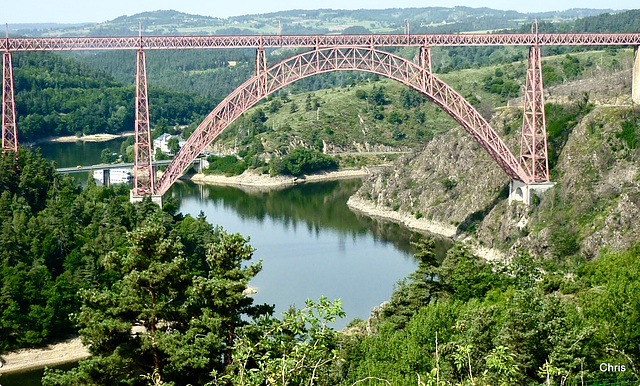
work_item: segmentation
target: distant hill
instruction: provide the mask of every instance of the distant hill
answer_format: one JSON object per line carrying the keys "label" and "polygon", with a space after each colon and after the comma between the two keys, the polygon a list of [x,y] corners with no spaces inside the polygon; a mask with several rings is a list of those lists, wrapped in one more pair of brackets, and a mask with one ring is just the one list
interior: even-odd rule
{"label": "distant hill", "polygon": [[54,29],[71,28],[81,27],[91,23],[74,23],[70,24],[56,23],[13,23],[8,25],[8,31],[11,35],[16,34],[25,35],[34,34],[38,34],[37,30],[38,31],[50,29]]}
{"label": "distant hill", "polygon": [[[581,33],[585,32],[596,33],[612,32],[627,33],[636,32],[640,31],[640,10],[636,9],[612,14],[606,13],[578,19],[570,23],[559,23],[547,21],[543,21],[539,26],[540,30],[546,32],[566,32]],[[521,32],[528,32],[527,26],[521,26]]]}
{"label": "distant hill", "polygon": [[580,18],[616,12],[612,9],[572,9],[564,11],[537,13],[523,13],[485,8],[457,7],[450,8],[440,7],[429,7],[425,8],[393,8],[381,10],[335,10],[329,9],[307,10],[295,10],[230,17],[225,19],[184,13],[173,10],[161,10],[120,17],[100,23],[77,25],[40,25],[35,28],[26,24],[23,28],[12,27],[12,31],[27,36],[95,36],[138,35],[138,23],[142,23],[143,34],[152,35],[183,34],[188,35],[231,34],[274,34],[278,32],[278,20],[283,34],[313,34],[340,33],[353,27],[365,28],[369,31],[377,33],[400,33],[404,31],[405,20],[409,21],[411,33],[422,33],[483,31],[510,28],[517,28],[522,25],[529,25],[533,19],[555,22],[570,21]]}

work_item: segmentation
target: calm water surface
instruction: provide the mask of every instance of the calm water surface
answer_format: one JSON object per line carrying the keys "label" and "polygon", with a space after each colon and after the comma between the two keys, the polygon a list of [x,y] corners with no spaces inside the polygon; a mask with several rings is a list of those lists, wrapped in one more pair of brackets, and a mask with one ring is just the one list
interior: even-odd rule
{"label": "calm water surface", "polygon": [[82,141],[63,143],[57,143],[49,142],[37,144],[34,148],[40,148],[41,154],[46,158],[56,162],[56,166],[61,168],[79,165],[87,166],[101,163],[100,155],[103,149],[108,148],[114,152],[119,152],[121,144],[127,138],[117,138],[112,140],[103,142],[80,142]]}
{"label": "calm water surface", "polygon": [[[367,319],[372,308],[389,299],[396,282],[415,270],[417,266],[410,243],[421,236],[395,224],[372,219],[351,212],[346,205],[347,199],[362,185],[358,179],[298,185],[281,190],[261,191],[242,190],[237,188],[202,185],[182,181],[175,184],[165,196],[175,199],[182,213],[197,216],[202,212],[209,222],[223,227],[226,231],[250,237],[250,244],[255,248],[254,261],[262,260],[263,268],[250,284],[259,290],[253,297],[257,303],[275,304],[278,315],[291,305],[302,307],[307,298],[316,299],[323,295],[331,299],[341,299],[347,316],[333,326],[340,329],[354,318]],[[99,163],[99,155],[103,148],[119,149],[122,139],[99,143],[64,143],[39,145],[44,156],[56,162],[59,167]],[[4,376],[0,380],[2,386],[33,386],[40,385],[38,372],[31,372],[13,378]],[[451,242],[442,239],[438,245],[438,254],[441,259]]]}
{"label": "calm water surface", "polygon": [[[368,318],[371,308],[389,299],[395,283],[418,267],[409,241],[416,241],[419,235],[397,225],[354,214],[346,205],[347,199],[362,185],[358,179],[300,185],[282,190],[263,192],[249,192],[230,187],[219,187],[182,182],[175,185],[167,194],[179,202],[180,211],[196,216],[202,211],[210,222],[223,226],[229,232],[237,232],[250,237],[255,259],[263,261],[263,270],[250,283],[259,289],[254,297],[257,302],[275,304],[277,313],[285,311],[289,305],[302,306],[307,298],[316,299],[323,295],[331,299],[341,298],[348,317],[335,326],[341,328],[353,318]],[[442,255],[448,244],[443,241],[439,247]]]}
{"label": "calm water surface", "polygon": [[[236,188],[199,185],[189,182],[178,182],[166,194],[175,199],[182,213],[197,216],[202,212],[211,223],[222,226],[229,232],[237,232],[249,237],[251,245],[256,248],[255,259],[263,261],[263,269],[250,284],[259,290],[254,297],[256,302],[274,304],[278,314],[292,305],[303,306],[306,298],[317,299],[322,295],[332,299],[341,298],[348,317],[335,327],[343,327],[351,318],[367,318],[371,308],[388,299],[396,282],[414,270],[417,266],[410,243],[420,236],[395,224],[382,222],[350,212],[345,202],[361,186],[359,180],[307,184],[273,191],[244,191]],[[100,153],[105,147],[117,151],[125,138],[103,142],[43,143],[38,145],[43,156],[55,162],[59,168],[100,163]],[[73,174],[81,180],[86,180],[86,175]],[[448,244],[444,241],[440,247],[443,253]]]}

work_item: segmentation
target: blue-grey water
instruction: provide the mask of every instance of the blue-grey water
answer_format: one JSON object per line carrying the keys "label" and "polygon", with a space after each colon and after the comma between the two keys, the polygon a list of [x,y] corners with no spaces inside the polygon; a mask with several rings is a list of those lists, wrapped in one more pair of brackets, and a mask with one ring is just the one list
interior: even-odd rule
{"label": "blue-grey water", "polygon": [[[410,243],[421,236],[400,226],[353,213],[346,205],[347,199],[362,185],[360,180],[344,180],[300,185],[280,190],[262,191],[247,191],[231,187],[200,185],[187,181],[178,181],[165,196],[175,199],[182,213],[197,216],[202,212],[210,223],[221,226],[228,232],[238,232],[250,238],[250,244],[255,248],[254,261],[262,260],[262,271],[249,283],[259,291],[253,297],[257,303],[275,304],[278,315],[293,305],[301,308],[307,298],[317,300],[321,295],[331,299],[341,299],[347,317],[335,323],[334,328],[341,328],[355,318],[367,319],[372,308],[389,299],[396,282],[411,273],[417,266]],[[119,149],[122,138],[114,141],[95,143],[51,143],[39,145],[43,155],[61,167],[99,163],[99,156],[102,148]],[[20,375],[2,376],[0,381],[1,386],[38,386],[41,372],[34,371]],[[438,245],[440,257],[444,255],[449,242],[442,239]],[[86,180],[86,175],[79,178]]]}

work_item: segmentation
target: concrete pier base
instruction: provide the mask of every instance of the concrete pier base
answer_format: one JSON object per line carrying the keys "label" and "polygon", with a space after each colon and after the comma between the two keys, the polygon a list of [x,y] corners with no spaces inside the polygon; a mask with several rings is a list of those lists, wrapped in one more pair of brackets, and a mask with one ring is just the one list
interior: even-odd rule
{"label": "concrete pier base", "polygon": [[632,81],[632,101],[636,104],[640,104],[640,51],[639,46],[634,46],[634,61]]}
{"label": "concrete pier base", "polygon": [[[135,195],[133,194],[133,190],[131,190],[130,193],[130,202],[133,203],[141,202],[146,196]],[[151,195],[151,201],[162,207],[162,196],[160,195]]]}
{"label": "concrete pier base", "polygon": [[530,206],[532,197],[535,196],[541,197],[545,192],[555,186],[555,183],[551,182],[543,183],[536,183],[527,185],[523,181],[517,180],[511,180],[509,187],[509,203],[510,205],[513,201],[526,203],[525,204]]}

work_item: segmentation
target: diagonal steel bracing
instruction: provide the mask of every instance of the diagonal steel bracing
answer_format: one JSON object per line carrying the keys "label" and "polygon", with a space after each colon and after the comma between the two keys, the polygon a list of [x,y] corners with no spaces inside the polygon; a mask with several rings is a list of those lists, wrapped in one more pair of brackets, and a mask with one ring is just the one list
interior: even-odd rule
{"label": "diagonal steel bracing", "polygon": [[146,49],[196,49],[219,48],[267,48],[290,47],[323,48],[341,46],[382,47],[397,46],[496,46],[517,45],[521,46],[544,45],[588,45],[592,46],[607,45],[640,45],[640,33],[550,33],[546,34],[512,33],[492,33],[490,34],[399,34],[337,35],[270,35],[260,36],[256,35],[202,36],[149,36],[139,37],[131,36],[109,37],[66,37],[12,38],[0,41],[0,50],[7,51],[74,50],[106,50],[139,49],[141,42]]}
{"label": "diagonal steel bracing", "polygon": [[133,196],[152,195],[155,191],[154,177],[152,166],[152,153],[149,117],[148,94],[146,72],[145,54],[144,50],[140,49],[137,52],[136,93],[135,137],[134,158],[134,171]]}
{"label": "diagonal steel bracing", "polygon": [[18,153],[18,145],[16,121],[15,108],[14,89],[12,69],[12,61],[11,52],[7,51],[3,53],[3,69],[2,92],[2,151],[10,150]]}
{"label": "diagonal steel bracing", "polygon": [[523,122],[521,139],[520,162],[521,166],[525,170],[528,180],[521,180],[527,184],[545,182],[549,182],[549,172],[547,152],[547,141],[543,89],[540,46],[533,46],[529,48],[529,55],[525,89]]}
{"label": "diagonal steel bracing", "polygon": [[244,112],[263,98],[282,87],[300,79],[320,73],[341,70],[355,70],[375,73],[398,81],[422,93],[452,116],[489,154],[512,179],[528,181],[528,176],[518,161],[485,119],[459,94],[449,86],[432,74],[429,66],[430,58],[428,47],[424,46],[420,54],[419,65],[401,57],[370,47],[342,47],[317,48],[294,56],[266,69],[259,49],[256,70],[256,75],[235,90],[211,112],[188,139],[158,182],[155,194],[163,195],[206,146],[216,139],[219,134]]}

